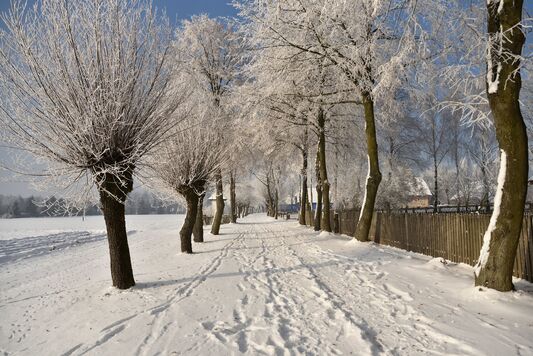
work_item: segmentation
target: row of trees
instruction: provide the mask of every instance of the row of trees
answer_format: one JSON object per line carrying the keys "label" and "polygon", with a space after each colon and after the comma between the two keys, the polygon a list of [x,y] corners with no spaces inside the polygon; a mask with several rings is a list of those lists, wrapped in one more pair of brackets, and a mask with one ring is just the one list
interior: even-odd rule
{"label": "row of trees", "polygon": [[[270,216],[277,216],[279,203],[288,195],[299,195],[301,224],[313,217],[315,229],[330,231],[330,206],[354,205],[362,208],[354,237],[367,241],[375,205],[402,205],[418,175],[429,170],[436,202],[452,198],[467,200],[477,185],[467,181],[478,174],[486,204],[490,201],[496,141],[500,148],[500,170],[493,217],[476,275],[476,283],[501,290],[512,289],[511,273],[523,208],[528,169],[528,141],[519,103],[523,34],[521,1],[490,0],[486,9],[459,1],[421,0],[238,0],[239,22],[196,16],[172,30],[167,19],[154,11],[148,0],[71,1],[67,2],[38,1],[33,9],[25,9],[18,0],[3,18],[8,30],[1,33],[0,68],[2,97],[0,107],[6,145],[41,158],[48,168],[38,173],[84,202],[97,192],[108,230],[113,285],[126,289],[134,285],[124,219],[124,205],[136,179],[165,196],[184,200],[188,211],[180,233],[182,252],[192,253],[192,236],[202,242],[202,202],[211,183],[217,206],[211,232],[218,235],[224,207],[224,181],[228,182],[232,221],[236,222],[238,207],[254,205],[260,192]],[[442,167],[452,167],[452,178],[443,179]],[[317,208],[312,217],[311,203],[316,193]]]}
{"label": "row of trees", "polygon": [[[243,0],[237,4],[243,21],[242,30],[256,54],[246,70],[250,80],[243,89],[264,132],[262,150],[266,157],[262,170],[266,187],[266,205],[270,206],[282,187],[271,162],[300,161],[300,223],[304,223],[310,211],[309,182],[314,181],[317,206],[314,216],[315,229],[330,231],[330,194],[337,207],[352,205],[361,209],[354,237],[362,241],[367,240],[375,206],[405,205],[420,175],[425,175],[433,193],[435,212],[439,203],[468,204],[474,197],[487,208],[494,199],[494,212],[476,271],[476,284],[508,291],[512,288],[512,271],[526,195],[528,172],[528,136],[521,109],[531,116],[531,87],[526,87],[521,96],[521,72],[528,69],[527,55],[522,55],[526,28],[522,21],[522,1],[489,0],[486,5],[456,1],[363,0],[359,1]],[[500,163],[499,175],[495,173],[498,155]],[[366,165],[366,178],[360,175]]]}
{"label": "row of trees", "polygon": [[126,202],[136,180],[164,194],[166,199],[179,197],[187,202],[187,216],[180,234],[182,251],[192,253],[191,236],[194,227],[196,241],[201,241],[202,202],[208,181],[214,177],[217,200],[217,210],[211,233],[218,234],[224,206],[222,175],[229,171],[231,192],[232,220],[236,220],[238,205],[242,211],[251,204],[242,198],[238,203],[235,192],[237,168],[233,168],[233,157],[239,146],[234,143],[232,124],[238,119],[233,105],[228,99],[233,85],[239,81],[237,70],[244,57],[241,52],[241,42],[229,23],[222,23],[203,16],[187,21],[175,32],[167,18],[156,11],[148,0],[63,1],[36,1],[34,8],[26,8],[22,1],[13,1],[10,12],[1,15],[7,29],[1,32],[0,69],[2,98],[0,104],[4,144],[15,152],[22,152],[20,162],[27,162],[27,154],[40,158],[46,168],[42,171],[40,162],[28,161],[34,166],[22,165],[12,170],[40,178],[53,187],[60,187],[67,202],[83,206],[97,197],[106,223],[113,285],[122,289],[135,285],[126,233],[125,216]]}

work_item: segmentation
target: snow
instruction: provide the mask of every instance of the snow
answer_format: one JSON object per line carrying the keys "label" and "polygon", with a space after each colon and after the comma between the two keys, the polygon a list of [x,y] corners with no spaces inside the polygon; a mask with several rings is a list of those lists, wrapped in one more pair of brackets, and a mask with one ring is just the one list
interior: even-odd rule
{"label": "snow", "polygon": [[[496,63],[496,74],[494,79],[493,76],[493,68],[492,47],[497,46],[498,57],[498,61],[502,60],[501,59],[503,47],[503,28],[500,24],[500,30],[498,34],[493,36],[489,37],[487,53],[487,72],[486,76],[488,87],[488,93],[493,94],[497,93],[500,79],[500,74],[502,67],[500,62]],[[502,11],[504,2],[503,0],[499,0],[498,14]],[[496,41],[500,42],[497,45],[492,42]]]}
{"label": "snow", "polygon": [[507,156],[505,151],[502,148],[500,151],[500,167],[498,177],[497,187],[494,202],[494,208],[489,224],[486,231],[484,235],[482,248],[480,252],[479,262],[476,264],[475,271],[476,276],[478,276],[480,271],[487,263],[490,251],[490,246],[492,235],[496,227],[496,224],[499,217],[501,207],[501,203],[505,181],[506,176],[507,164]]}
{"label": "snow", "polygon": [[[370,158],[368,154],[367,157],[367,176],[365,182],[364,196],[363,199],[359,216],[358,221],[360,221],[363,214],[366,203],[367,198],[368,182],[370,178],[371,171],[371,167]],[[365,124],[365,130],[366,128],[366,122]]]}
{"label": "snow", "polygon": [[[129,238],[137,286],[125,292],[110,288],[106,239],[98,238],[61,249],[0,261],[0,314],[0,354],[52,354],[75,355],[121,354],[152,355],[156,354],[217,355],[243,354],[290,355],[325,355],[346,354],[369,355],[497,355],[533,353],[533,322],[533,285],[520,280],[514,280],[518,292],[502,293],[473,287],[472,267],[449,262],[370,243],[361,243],[343,236],[319,233],[299,226],[293,221],[276,221],[261,215],[252,215],[235,224],[221,226],[221,236],[206,235],[206,243],[193,245],[196,253],[192,255],[179,254],[178,234],[180,217],[172,216],[127,217],[128,229],[137,231]],[[44,246],[51,236],[29,239],[35,227],[19,218],[20,226],[28,225],[30,235],[17,239]],[[89,230],[80,221],[65,219],[65,231]],[[62,236],[72,235],[73,240],[81,238],[75,233],[66,231]]]}

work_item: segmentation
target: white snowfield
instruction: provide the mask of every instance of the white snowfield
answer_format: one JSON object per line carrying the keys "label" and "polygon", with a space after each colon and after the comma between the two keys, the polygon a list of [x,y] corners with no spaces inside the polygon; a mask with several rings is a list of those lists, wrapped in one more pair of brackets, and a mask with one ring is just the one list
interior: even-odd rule
{"label": "white snowfield", "polygon": [[[346,237],[314,232],[291,221],[275,221],[262,215],[253,215],[241,220],[239,224],[223,225],[220,236],[206,235],[207,243],[194,245],[195,255],[179,254],[178,230],[180,223],[176,216],[157,217],[149,224],[134,223],[136,232],[129,237],[137,286],[127,292],[110,288],[107,243],[104,236],[97,232],[73,232],[0,241],[0,355],[343,355],[533,355],[533,285],[517,280],[518,292],[504,293],[473,288],[473,267],[443,263],[439,260],[368,243],[358,243]],[[72,244],[68,244],[67,234],[72,235]],[[75,220],[82,230],[82,220]]]}

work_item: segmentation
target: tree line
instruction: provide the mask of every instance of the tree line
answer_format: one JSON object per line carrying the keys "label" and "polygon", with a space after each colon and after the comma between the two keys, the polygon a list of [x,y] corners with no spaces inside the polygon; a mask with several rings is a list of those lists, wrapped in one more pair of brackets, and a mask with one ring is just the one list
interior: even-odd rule
{"label": "tree line", "polygon": [[[79,215],[90,216],[103,215],[98,205],[89,205],[82,209],[77,209],[72,207],[68,212],[61,208],[70,205],[61,198],[50,197],[46,199],[38,196],[32,196],[28,197],[0,195],[0,218],[15,218],[44,217],[48,216],[55,217],[70,215]],[[124,212],[128,215],[177,214],[185,213],[185,209],[177,203],[172,203],[166,202],[154,195],[145,192],[145,193],[134,194],[126,203]]]}

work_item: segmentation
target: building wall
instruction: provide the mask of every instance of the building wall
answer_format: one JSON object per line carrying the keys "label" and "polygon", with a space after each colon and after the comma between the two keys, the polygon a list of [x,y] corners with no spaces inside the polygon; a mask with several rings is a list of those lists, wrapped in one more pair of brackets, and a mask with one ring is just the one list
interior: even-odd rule
{"label": "building wall", "polygon": [[428,196],[420,196],[418,197],[412,197],[410,201],[407,206],[409,207],[407,208],[422,208],[429,207],[430,205],[430,197]]}

